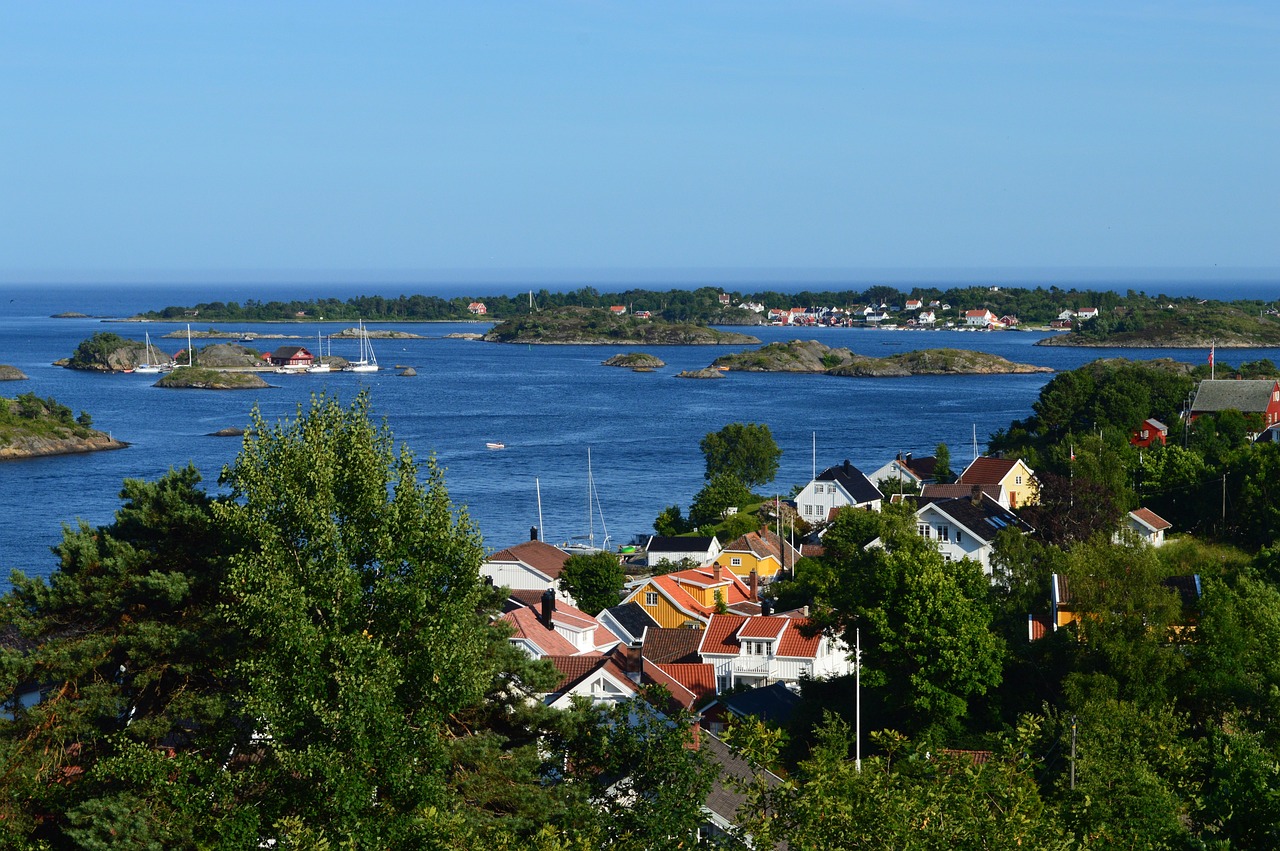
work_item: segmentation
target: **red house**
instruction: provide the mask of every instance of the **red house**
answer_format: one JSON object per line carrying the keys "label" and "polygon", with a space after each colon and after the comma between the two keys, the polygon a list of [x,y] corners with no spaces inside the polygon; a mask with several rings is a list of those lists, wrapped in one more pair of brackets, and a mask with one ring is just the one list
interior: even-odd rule
{"label": "red house", "polygon": [[1130,444],[1142,448],[1148,447],[1157,442],[1161,445],[1165,445],[1167,440],[1168,428],[1161,422],[1152,418],[1147,418],[1131,435]]}
{"label": "red house", "polygon": [[293,346],[282,346],[271,353],[270,358],[272,364],[277,366],[306,368],[314,363],[314,356],[303,347]]}
{"label": "red house", "polygon": [[1190,417],[1192,422],[1202,414],[1234,409],[1246,414],[1253,413],[1261,416],[1264,428],[1280,422],[1280,381],[1273,379],[1253,380],[1207,380],[1201,381],[1191,406]]}

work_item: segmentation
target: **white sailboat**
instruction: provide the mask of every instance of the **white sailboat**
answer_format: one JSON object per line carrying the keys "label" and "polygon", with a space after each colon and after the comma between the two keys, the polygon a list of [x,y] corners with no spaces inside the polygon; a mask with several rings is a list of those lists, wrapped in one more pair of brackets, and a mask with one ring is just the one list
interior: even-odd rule
{"label": "white sailboat", "polygon": [[378,366],[367,331],[360,320],[359,327],[359,336],[360,350],[358,360],[351,362],[344,371],[361,373],[378,371]]}
{"label": "white sailboat", "polygon": [[157,363],[149,338],[149,333],[145,334],[145,360],[134,368],[134,373],[145,374],[158,374],[164,371],[161,365]]}
{"label": "white sailboat", "polygon": [[331,368],[330,364],[322,361],[322,351],[323,353],[321,333],[317,333],[317,351],[316,358],[312,365],[308,367],[306,371],[313,374],[320,373],[327,373],[331,372]]}
{"label": "white sailboat", "polygon": [[[587,509],[588,531],[585,536],[577,536],[573,542],[563,544],[560,549],[571,554],[587,554],[607,550],[610,538],[605,525],[603,512],[594,483],[591,460],[591,451],[589,446],[587,451],[588,469],[588,490]],[[595,545],[594,524],[594,515],[598,511],[600,515],[603,537],[600,548]]]}

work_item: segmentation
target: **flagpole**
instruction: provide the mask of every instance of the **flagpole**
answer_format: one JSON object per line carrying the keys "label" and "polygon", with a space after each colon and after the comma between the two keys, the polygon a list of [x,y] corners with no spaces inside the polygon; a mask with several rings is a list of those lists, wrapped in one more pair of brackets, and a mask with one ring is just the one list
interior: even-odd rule
{"label": "flagpole", "polygon": [[855,630],[855,700],[856,704],[855,719],[855,770],[860,773],[861,767],[861,731],[860,686],[861,656],[860,643],[860,627]]}

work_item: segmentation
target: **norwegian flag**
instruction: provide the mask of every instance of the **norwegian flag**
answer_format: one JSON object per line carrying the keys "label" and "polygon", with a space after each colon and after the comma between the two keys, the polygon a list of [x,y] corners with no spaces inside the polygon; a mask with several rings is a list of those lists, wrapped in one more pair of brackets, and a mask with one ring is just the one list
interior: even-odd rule
{"label": "norwegian flag", "polygon": [[1208,363],[1213,366],[1214,362],[1214,348],[1212,345],[1210,352],[1208,356]]}

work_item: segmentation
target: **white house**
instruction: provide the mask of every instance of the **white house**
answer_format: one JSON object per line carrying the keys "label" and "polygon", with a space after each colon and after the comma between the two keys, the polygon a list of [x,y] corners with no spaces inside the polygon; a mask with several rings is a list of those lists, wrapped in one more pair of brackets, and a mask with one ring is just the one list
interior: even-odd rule
{"label": "white house", "polygon": [[933,310],[926,310],[918,314],[916,321],[918,325],[931,325],[936,323],[936,316]]}
{"label": "white house", "polygon": [[480,566],[481,575],[491,578],[495,587],[503,587],[514,590],[553,590],[559,598],[571,604],[575,602],[570,595],[560,589],[558,580],[569,555],[561,550],[535,538],[515,546],[504,549],[493,554]]}
{"label": "white house", "polygon": [[804,487],[795,498],[797,513],[808,523],[823,522],[829,519],[832,511],[849,506],[880,510],[883,495],[867,477],[846,459],[843,464],[829,467]]}
{"label": "white house", "polygon": [[619,639],[595,618],[566,603],[556,601],[554,593],[548,590],[544,592],[539,606],[525,606],[506,613],[500,619],[511,627],[512,633],[508,640],[536,659],[552,656],[600,655],[619,645]]}
{"label": "white house", "polygon": [[933,480],[933,472],[936,465],[936,456],[913,457],[912,453],[900,454],[867,477],[873,482],[878,483],[886,479],[912,484],[918,488],[924,484]]}
{"label": "white house", "polygon": [[847,675],[853,670],[848,647],[840,640],[822,633],[808,634],[813,625],[808,619],[769,615],[747,616],[728,614],[714,614],[705,630],[698,652],[704,663],[714,665],[717,690],[722,692],[740,685],[760,686],[777,682],[797,683],[803,678],[820,678]]}
{"label": "white house", "polygon": [[907,299],[905,302],[905,310],[910,311],[918,311],[922,306],[922,301],[919,299]]}
{"label": "white house", "polygon": [[969,310],[965,312],[965,322],[967,326],[974,327],[987,327],[999,321],[997,317],[989,310],[984,309],[982,310]]}
{"label": "white house", "polygon": [[651,536],[645,547],[646,555],[646,565],[652,567],[664,564],[676,564],[687,560],[699,567],[709,565],[722,551],[722,546],[715,536],[705,537]]}
{"label": "white house", "polygon": [[1086,308],[1082,308],[1076,313],[1076,317],[1082,321],[1092,320],[1097,318],[1099,314],[1099,309],[1095,307],[1090,307]]}
{"label": "white house", "polygon": [[1127,513],[1117,538],[1126,533],[1131,534],[1153,547],[1161,547],[1165,541],[1165,534],[1168,529],[1172,528],[1172,524],[1149,509],[1145,508],[1139,508]]}
{"label": "white house", "polygon": [[562,675],[562,680],[542,698],[548,706],[559,709],[570,708],[574,696],[586,697],[594,703],[607,705],[632,699],[639,694],[639,675],[632,676],[619,662],[614,654],[599,656],[554,656],[546,657]]}
{"label": "white house", "polygon": [[[968,558],[979,563],[986,575],[994,580],[990,558],[995,538],[1000,531],[1010,528],[1023,533],[1032,531],[1031,527],[983,492],[970,497],[937,499],[916,498],[917,509],[915,513],[917,532],[920,536],[934,543],[946,562]],[[867,546],[883,546],[881,539],[877,538]]]}

